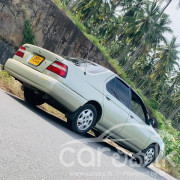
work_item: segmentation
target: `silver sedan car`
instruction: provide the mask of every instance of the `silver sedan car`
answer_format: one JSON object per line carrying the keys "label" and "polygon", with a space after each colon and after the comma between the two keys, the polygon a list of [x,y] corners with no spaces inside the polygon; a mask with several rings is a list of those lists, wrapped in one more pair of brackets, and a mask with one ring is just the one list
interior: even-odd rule
{"label": "silver sedan car", "polygon": [[135,159],[141,157],[141,162],[143,166],[147,166],[156,160],[157,161],[162,158],[164,149],[164,143],[156,131],[152,128],[153,120],[149,118],[145,105],[139,95],[124,81],[117,75],[111,71],[97,64],[87,60],[76,58],[62,57],[44,49],[30,44],[25,44],[17,51],[13,58],[8,59],[5,65],[5,70],[23,84],[25,100],[29,103],[35,105],[39,105],[46,102],[66,114],[69,126],[71,127],[73,131],[80,134],[86,134],[92,127],[96,135],[105,134],[117,143],[122,145],[134,152]]}

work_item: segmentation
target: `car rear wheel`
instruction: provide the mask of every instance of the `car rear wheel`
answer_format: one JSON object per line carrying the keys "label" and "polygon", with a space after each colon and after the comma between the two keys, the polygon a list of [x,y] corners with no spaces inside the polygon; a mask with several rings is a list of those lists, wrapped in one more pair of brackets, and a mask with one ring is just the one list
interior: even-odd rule
{"label": "car rear wheel", "polygon": [[71,116],[72,118],[68,120],[68,122],[73,131],[79,134],[85,134],[95,125],[97,118],[97,113],[96,109],[93,105],[89,104],[87,104],[83,106],[72,116]]}
{"label": "car rear wheel", "polygon": [[24,88],[24,95],[25,101],[32,105],[40,105],[46,102],[45,101],[44,99],[43,99],[41,94],[36,94],[33,89],[32,89],[25,87]]}

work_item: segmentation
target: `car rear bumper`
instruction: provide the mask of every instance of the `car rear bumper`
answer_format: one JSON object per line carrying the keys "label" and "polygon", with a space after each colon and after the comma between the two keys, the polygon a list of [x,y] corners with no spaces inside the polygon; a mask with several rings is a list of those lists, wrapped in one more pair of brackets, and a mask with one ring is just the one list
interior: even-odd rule
{"label": "car rear bumper", "polygon": [[11,75],[20,81],[25,84],[33,87],[46,93],[58,101],[64,106],[72,112],[74,111],[87,102],[84,98],[66,86],[64,84],[53,78],[40,72],[35,70],[28,66],[21,63],[16,60],[9,58],[11,59],[8,59],[5,65],[5,70]]}

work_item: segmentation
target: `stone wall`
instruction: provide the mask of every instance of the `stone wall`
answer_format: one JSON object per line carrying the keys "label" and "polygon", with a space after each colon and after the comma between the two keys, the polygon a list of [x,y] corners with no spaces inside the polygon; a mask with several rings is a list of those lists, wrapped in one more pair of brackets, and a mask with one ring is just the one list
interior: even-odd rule
{"label": "stone wall", "polygon": [[8,57],[12,57],[14,53],[21,45],[23,38],[23,33],[25,20],[29,19],[31,23],[36,37],[35,40],[36,45],[43,47],[47,49],[60,55],[77,57],[86,58],[89,50],[89,59],[98,63],[111,69],[111,67],[103,55],[98,48],[87,39],[83,34],[65,14],[61,11],[49,0],[0,0],[0,62],[4,64]]}
{"label": "stone wall", "polygon": [[16,51],[16,47],[15,49],[14,46],[10,44],[4,39],[3,40],[0,36],[0,64],[4,64],[8,58],[12,57]]}

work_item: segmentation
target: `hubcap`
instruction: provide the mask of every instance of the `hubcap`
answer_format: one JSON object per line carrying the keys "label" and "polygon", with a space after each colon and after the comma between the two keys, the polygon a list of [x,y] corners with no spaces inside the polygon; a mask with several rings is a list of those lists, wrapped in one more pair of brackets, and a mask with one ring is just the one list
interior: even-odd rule
{"label": "hubcap", "polygon": [[77,122],[77,126],[80,130],[84,130],[88,129],[91,125],[93,121],[94,117],[94,114],[92,110],[91,109],[87,109],[83,111],[82,111],[78,117]]}
{"label": "hubcap", "polygon": [[149,148],[145,154],[144,159],[144,163],[147,164],[151,163],[154,158],[155,152],[153,148],[150,148],[150,150]]}

